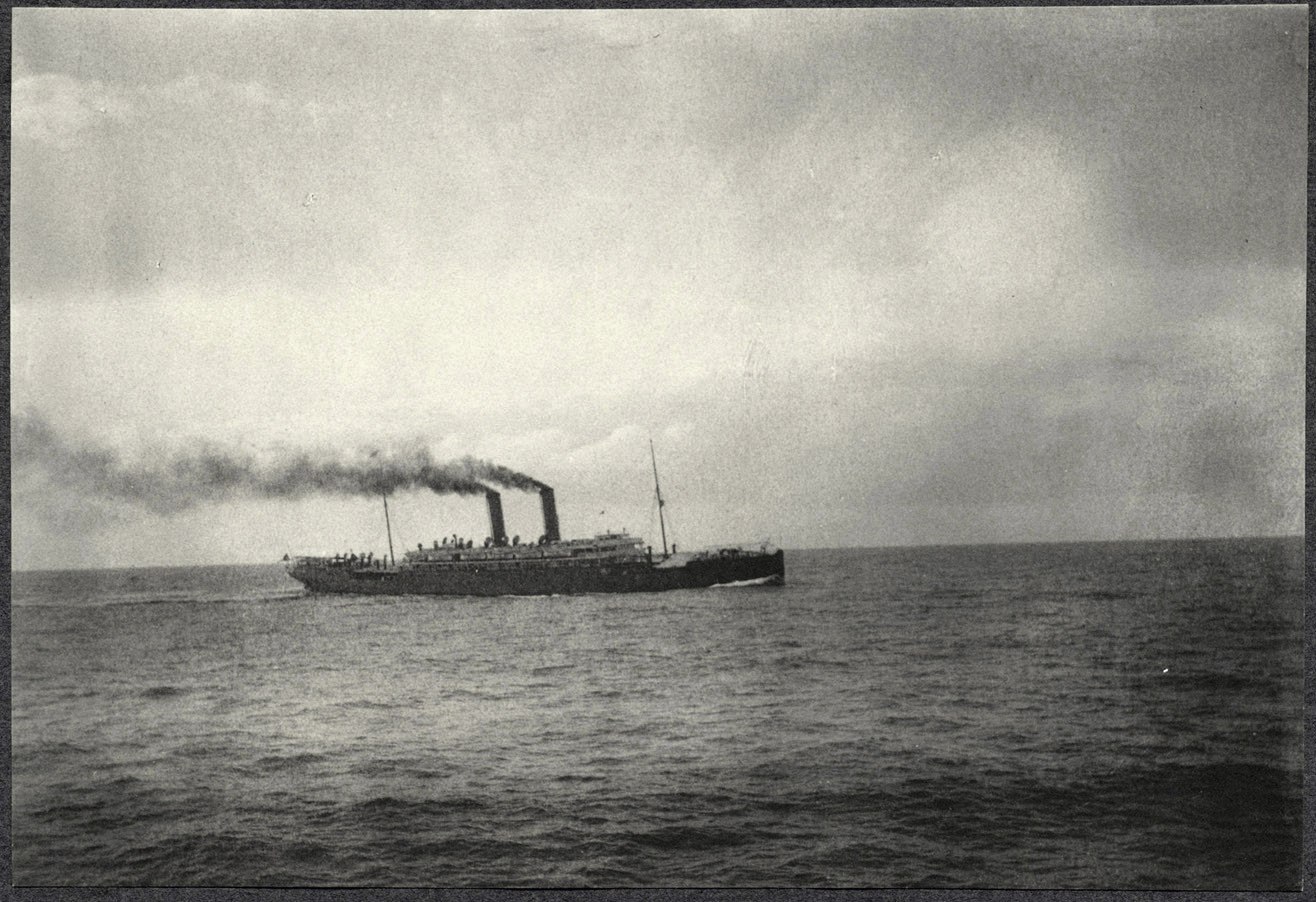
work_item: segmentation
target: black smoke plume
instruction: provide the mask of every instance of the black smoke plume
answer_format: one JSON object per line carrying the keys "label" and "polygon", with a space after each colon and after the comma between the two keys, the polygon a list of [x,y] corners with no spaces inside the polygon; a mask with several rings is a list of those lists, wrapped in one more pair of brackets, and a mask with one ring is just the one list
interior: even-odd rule
{"label": "black smoke plume", "polygon": [[468,495],[485,493],[487,485],[535,492],[543,485],[530,477],[500,465],[471,457],[446,462],[437,460],[419,443],[404,449],[363,449],[349,454],[322,449],[279,448],[261,455],[207,441],[194,441],[178,449],[152,451],[131,459],[106,446],[72,440],[59,433],[39,413],[14,413],[11,422],[11,458],[16,475],[39,472],[49,483],[104,499],[129,502],[159,513],[178,512],[202,503],[239,498],[295,499],[313,495],[374,496],[412,489]]}

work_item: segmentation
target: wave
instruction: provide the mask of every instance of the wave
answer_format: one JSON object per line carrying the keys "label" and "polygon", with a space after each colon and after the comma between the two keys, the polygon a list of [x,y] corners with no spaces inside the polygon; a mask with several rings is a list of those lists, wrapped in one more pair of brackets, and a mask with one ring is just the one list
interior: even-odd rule
{"label": "wave", "polygon": [[530,671],[531,675],[539,675],[575,669],[579,666],[575,663],[565,663],[563,664],[547,665],[536,667]]}
{"label": "wave", "polygon": [[[160,605],[195,604],[259,604],[299,599],[307,597],[302,591],[235,595],[229,594],[213,595],[202,592],[189,591],[169,594],[154,594],[147,597],[111,597],[102,599],[95,603],[76,605],[80,607],[130,607]],[[55,607],[64,607],[72,605],[51,605]]]}
{"label": "wave", "polygon": [[350,808],[352,812],[371,816],[384,814],[401,816],[418,815],[425,815],[455,811],[477,810],[487,808],[486,803],[470,797],[456,797],[445,799],[432,799],[414,800],[402,799],[392,796],[380,796],[353,804]]}
{"label": "wave", "polygon": [[619,837],[622,841],[642,846],[666,850],[676,850],[699,851],[714,848],[723,848],[745,844],[751,840],[749,833],[711,827],[689,826],[664,826],[653,830],[638,832],[624,832]]}
{"label": "wave", "polygon": [[319,753],[303,752],[287,755],[269,755],[259,758],[254,762],[255,766],[267,771],[281,771],[306,767],[330,760],[329,756]]}
{"label": "wave", "polygon": [[187,689],[169,685],[151,687],[143,690],[138,693],[138,697],[149,699],[166,699],[178,697],[187,693]]}
{"label": "wave", "polygon": [[775,574],[764,577],[713,584],[710,588],[736,588],[760,586],[775,585],[781,585],[781,578]]}
{"label": "wave", "polygon": [[609,699],[624,697],[627,693],[618,689],[595,689],[588,692],[589,697]]}
{"label": "wave", "polygon": [[844,669],[850,669],[855,665],[848,661],[824,658],[808,654],[789,654],[776,657],[771,660],[771,664],[775,667],[795,670],[798,669],[818,667]]}
{"label": "wave", "polygon": [[382,702],[366,699],[358,699],[356,700],[347,700],[335,703],[330,707],[345,709],[378,710],[391,710],[406,707],[402,702]]}
{"label": "wave", "polygon": [[1143,597],[1143,593],[1137,592],[1129,592],[1105,590],[1091,590],[1079,593],[1077,597],[1090,600],[1128,600]]}

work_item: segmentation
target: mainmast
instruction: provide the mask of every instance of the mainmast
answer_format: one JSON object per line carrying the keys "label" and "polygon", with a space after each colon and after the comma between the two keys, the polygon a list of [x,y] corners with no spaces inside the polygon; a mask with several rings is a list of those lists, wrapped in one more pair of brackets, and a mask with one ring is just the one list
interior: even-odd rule
{"label": "mainmast", "polygon": [[652,440],[650,438],[651,452],[651,458],[655,481],[655,490],[657,501],[663,547],[663,554],[665,558],[668,555],[663,512],[664,503],[659,486],[658,473],[656,466],[656,457]]}
{"label": "mainmast", "polygon": [[[393,547],[387,501],[387,488],[383,476],[383,462],[381,459],[380,477],[381,497],[383,501],[383,506],[386,524],[386,529],[388,540],[390,566],[395,566],[396,562]],[[373,459],[380,455],[379,448],[370,453],[369,457]]]}
{"label": "mainmast", "polygon": [[390,566],[395,566],[396,562],[393,550],[393,545],[391,535],[391,527],[389,517],[387,502],[387,493],[381,490],[381,496],[383,500],[383,506],[386,523],[386,528],[388,539],[388,544],[390,555]]}

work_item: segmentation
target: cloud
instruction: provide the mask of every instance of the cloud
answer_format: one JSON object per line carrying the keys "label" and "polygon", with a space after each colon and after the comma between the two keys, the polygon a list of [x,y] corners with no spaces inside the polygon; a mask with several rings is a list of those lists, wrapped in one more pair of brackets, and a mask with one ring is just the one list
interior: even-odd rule
{"label": "cloud", "polygon": [[208,73],[190,73],[182,78],[141,90],[141,94],[148,99],[210,109],[218,105],[231,105],[241,108],[256,110],[267,108],[282,108],[287,105],[275,91],[256,80],[233,81]]}
{"label": "cloud", "polygon": [[136,104],[121,90],[98,81],[82,81],[60,73],[22,74],[12,84],[12,125],[15,137],[53,146],[63,150],[68,150],[85,131],[111,123],[122,123],[131,119],[137,112]]}
{"label": "cloud", "polygon": [[[160,113],[159,104],[180,105],[212,115],[240,115],[239,110],[285,110],[288,104],[274,91],[257,80],[230,81],[208,73],[191,73],[181,78],[159,84],[133,87],[77,78],[67,74],[46,72],[18,75],[12,86],[12,123],[16,137],[68,151],[75,148],[85,132],[112,124],[120,125],[154,117]],[[327,107],[317,103],[315,114],[323,116]]]}

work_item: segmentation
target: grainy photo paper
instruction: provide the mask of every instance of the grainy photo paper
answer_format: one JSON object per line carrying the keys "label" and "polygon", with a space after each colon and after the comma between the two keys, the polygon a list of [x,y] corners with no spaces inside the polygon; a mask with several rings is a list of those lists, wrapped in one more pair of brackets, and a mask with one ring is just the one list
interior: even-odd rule
{"label": "grainy photo paper", "polygon": [[503,11],[35,8],[13,10],[11,83],[12,881],[19,886],[312,887],[799,887],[1294,890],[1302,885],[1304,341],[1308,11],[1303,5],[1208,7]]}

